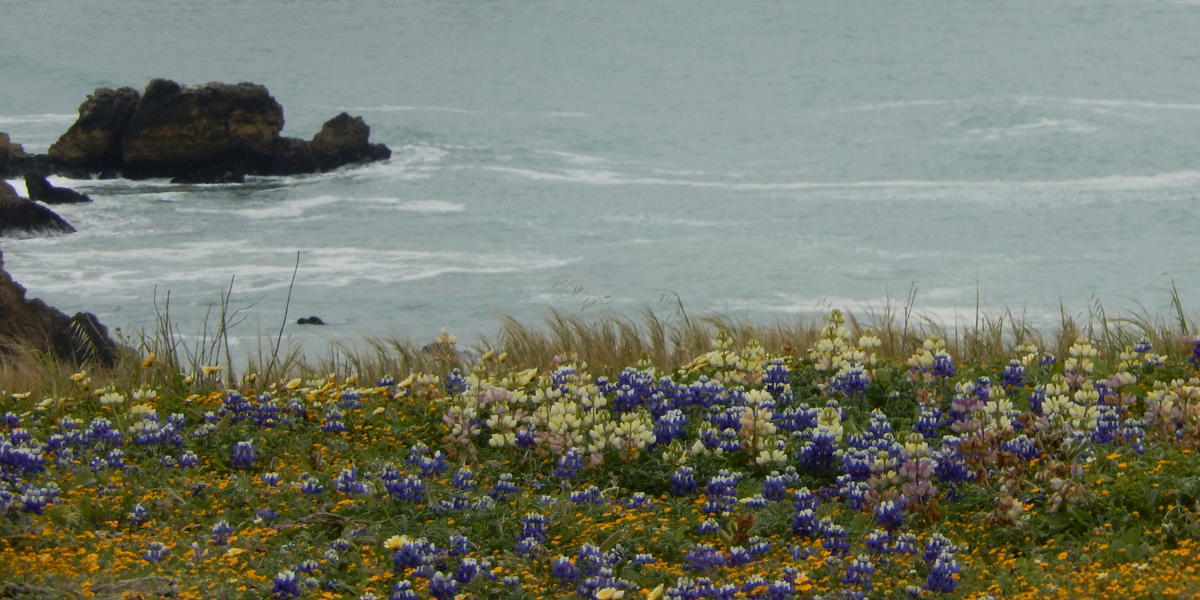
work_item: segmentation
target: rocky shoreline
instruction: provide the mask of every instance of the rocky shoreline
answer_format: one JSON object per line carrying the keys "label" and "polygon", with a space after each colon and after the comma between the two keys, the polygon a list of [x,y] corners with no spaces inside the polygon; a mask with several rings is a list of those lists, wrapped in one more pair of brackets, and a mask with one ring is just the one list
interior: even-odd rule
{"label": "rocky shoreline", "polygon": [[[283,176],[328,171],[350,164],[384,160],[392,156],[388,146],[370,142],[370,128],[362,118],[343,113],[333,117],[309,140],[280,136],[284,125],[283,108],[262,85],[248,83],[187,86],[165,79],[154,79],[141,92],[129,87],[96,89],[80,106],[78,120],[43,154],[30,154],[0,131],[0,237],[72,233],[76,229],[44,204],[92,201],[87,195],[49,184],[45,175],[57,175],[78,179],[126,177],[130,179],[169,178],[176,183],[242,183],[247,175]],[[25,347],[77,364],[92,362],[112,366],[119,349],[93,314],[84,312],[69,317],[36,299],[25,300],[25,290],[4,273],[0,254],[0,360]],[[4,179],[24,177],[29,198],[22,197]]]}
{"label": "rocky shoreline", "polygon": [[370,128],[361,118],[342,113],[331,118],[310,140],[280,136],[284,123],[283,108],[263,85],[251,83],[211,83],[190,87],[167,79],[153,79],[141,93],[130,87],[96,89],[80,106],[78,120],[43,154],[29,154],[0,132],[0,175],[11,179],[32,171],[78,178],[168,178],[187,183],[225,183],[241,181],[248,175],[290,175],[328,171],[345,165],[389,159],[391,152],[386,145],[370,142]]}

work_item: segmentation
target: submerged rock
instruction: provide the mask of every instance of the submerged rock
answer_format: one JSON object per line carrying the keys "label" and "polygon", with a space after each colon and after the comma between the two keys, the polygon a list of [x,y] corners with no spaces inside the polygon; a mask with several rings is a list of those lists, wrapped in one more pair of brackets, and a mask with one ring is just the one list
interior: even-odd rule
{"label": "submerged rock", "polygon": [[154,79],[141,94],[129,87],[96,89],[80,107],[78,120],[51,147],[42,170],[58,174],[61,169],[86,169],[95,173],[120,174],[130,178],[169,177],[188,183],[226,183],[244,180],[245,175],[287,175],[328,170],[352,163],[386,159],[392,154],[385,145],[369,143],[370,129],[362,119],[343,113],[329,120],[311,141],[280,137],[284,124],[283,109],[263,85],[251,83],[210,83],[198,86],[187,86],[165,79]]}
{"label": "submerged rock", "polygon": [[31,171],[23,175],[30,200],[43,202],[47,204],[82,203],[92,202],[89,196],[68,188],[53,186],[39,171]]}
{"label": "submerged rock", "polygon": [[326,324],[320,317],[313,315],[315,316],[303,317],[298,319],[296,324],[307,325],[324,325]]}
{"label": "submerged rock", "polygon": [[0,180],[0,236],[17,234],[32,235],[47,233],[72,233],[77,230],[47,207],[25,198],[18,196],[14,188],[5,181]]}
{"label": "submerged rock", "polygon": [[116,363],[121,347],[109,337],[106,327],[102,325],[94,314],[81,312],[70,317],[38,299],[25,299],[26,289],[13,280],[3,268],[3,256],[0,252],[0,360],[24,349],[31,349],[49,354],[60,360],[79,365],[90,363],[108,367]]}

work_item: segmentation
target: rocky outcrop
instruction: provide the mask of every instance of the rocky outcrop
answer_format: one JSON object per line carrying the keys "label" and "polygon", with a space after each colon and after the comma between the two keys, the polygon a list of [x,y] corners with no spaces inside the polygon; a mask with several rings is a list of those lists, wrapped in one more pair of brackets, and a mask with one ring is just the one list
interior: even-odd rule
{"label": "rocky outcrop", "polygon": [[350,163],[368,162],[390,158],[390,150],[382,144],[373,144],[369,142],[370,128],[361,117],[354,117],[344,112],[326,122],[321,129],[312,139],[309,146],[319,169],[326,170]]}
{"label": "rocky outcrop", "polygon": [[120,164],[122,152],[122,136],[138,105],[141,96],[138,91],[130,87],[123,87],[118,89],[98,88],[79,107],[79,118],[49,149],[48,158],[65,165],[96,168],[100,170],[116,168]]}
{"label": "rocky outcrop", "polygon": [[11,142],[9,135],[0,131],[0,176],[9,177],[27,161],[29,157],[24,151],[22,145]]}
{"label": "rocky outcrop", "polygon": [[156,79],[148,85],[125,129],[122,139],[121,167],[128,176],[171,176],[217,165],[242,165],[245,172],[261,171],[260,165],[269,164],[271,152],[284,124],[283,109],[264,86],[247,83],[232,85],[213,83],[196,87],[184,87],[172,81]]}
{"label": "rocky outcrop", "polygon": [[89,196],[68,188],[54,186],[38,171],[25,172],[24,179],[30,200],[43,202],[47,204],[85,203],[93,201]]}
{"label": "rocky outcrop", "polygon": [[387,146],[369,143],[370,129],[362,119],[344,113],[327,122],[311,141],[280,137],[284,124],[283,109],[263,85],[211,83],[199,86],[184,86],[170,80],[154,79],[141,94],[132,88],[98,89],[79,107],[79,119],[51,148],[45,160],[53,165],[45,170],[58,173],[58,168],[84,168],[97,173],[119,173],[129,178],[170,177],[186,183],[226,183],[244,180],[244,175],[287,175],[328,170],[352,163],[382,160],[391,156]]}
{"label": "rocky outcrop", "polygon": [[13,235],[33,235],[47,233],[71,233],[77,230],[47,207],[17,195],[16,191],[7,182],[0,180],[0,236]]}
{"label": "rocky outcrop", "polygon": [[115,364],[122,348],[110,338],[107,330],[92,313],[81,312],[70,317],[37,299],[25,299],[26,290],[12,279],[3,268],[3,256],[0,252],[0,360],[26,349],[44,352],[56,358],[76,365],[95,364],[110,367]]}

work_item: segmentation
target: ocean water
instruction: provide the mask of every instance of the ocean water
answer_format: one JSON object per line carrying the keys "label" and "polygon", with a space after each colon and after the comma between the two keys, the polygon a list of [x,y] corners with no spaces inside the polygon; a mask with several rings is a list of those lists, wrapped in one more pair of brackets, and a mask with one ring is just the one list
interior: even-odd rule
{"label": "ocean water", "polygon": [[143,85],[158,75],[186,83],[253,81],[266,85],[285,108],[286,135],[310,137],[324,120],[343,110],[362,116],[394,153],[389,161],[312,176],[254,179],[241,186],[187,186],[158,181],[51,181],[91,194],[94,204],[58,208],[79,234],[0,242],[8,271],[34,294],[65,311],[88,310],[126,334],[152,329],[165,306],[182,332],[197,332],[227,289],[239,324],[233,332],[244,349],[276,334],[291,286],[289,318],[319,314],[327,328],[286,327],[288,338],[320,353],[329,341],[388,335],[428,340],[444,326],[464,338],[495,334],[502,314],[536,322],[550,307],[587,314],[673,308],[676,294],[693,314],[709,311],[765,323],[840,308],[862,313],[917,293],[917,309],[951,326],[1006,309],[1045,326],[1098,302],[1111,313],[1140,310],[1166,314],[1173,284],[1188,307],[1200,300],[1200,266],[1194,246],[1200,209],[1200,2],[1149,0],[877,3],[789,2],[638,2],[148,1],[0,3],[0,128],[32,151],[43,151],[73,122],[78,104],[97,86]]}

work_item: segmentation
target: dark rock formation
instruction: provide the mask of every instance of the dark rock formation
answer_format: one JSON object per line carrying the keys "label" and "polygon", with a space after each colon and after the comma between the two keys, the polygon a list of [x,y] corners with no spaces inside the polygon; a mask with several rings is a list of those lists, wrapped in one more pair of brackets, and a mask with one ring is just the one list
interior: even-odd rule
{"label": "dark rock formation", "polygon": [[94,168],[98,171],[118,167],[121,161],[122,136],[140,100],[140,94],[130,86],[117,89],[98,88],[79,107],[79,119],[49,148],[48,157],[53,161],[70,166]]}
{"label": "dark rock formation", "polygon": [[283,109],[262,85],[246,83],[232,85],[212,83],[197,87],[184,87],[172,81],[156,79],[148,85],[122,136],[122,166],[127,176],[172,176],[216,165],[246,165],[245,171],[261,170],[260,165],[269,164],[275,141],[283,127]]}
{"label": "dark rock formation", "polygon": [[369,144],[370,128],[361,117],[353,117],[344,112],[325,123],[320,131],[315,135],[310,143],[310,149],[320,169],[326,170],[349,163],[366,162],[390,158],[391,150],[382,144]]}
{"label": "dark rock formation", "polygon": [[47,207],[17,195],[16,191],[6,182],[0,180],[0,235],[22,234],[29,235],[45,233],[71,233],[77,230]]}
{"label": "dark rock formation", "polygon": [[47,204],[82,203],[92,202],[89,196],[68,188],[55,187],[39,172],[31,171],[25,174],[24,178],[30,200],[43,202]]}
{"label": "dark rock formation", "polygon": [[298,319],[296,324],[307,325],[324,325],[326,324],[320,317],[313,315],[315,316],[303,317]]}
{"label": "dark rock formation", "polygon": [[24,151],[20,144],[12,143],[8,134],[0,131],[0,176],[7,177],[11,176],[29,157]]}
{"label": "dark rock formation", "polygon": [[91,363],[108,367],[114,365],[122,348],[109,337],[107,330],[93,314],[81,312],[71,317],[47,305],[39,299],[25,299],[26,290],[12,279],[3,269],[3,257],[0,253],[0,360],[23,349],[31,349],[47,353],[61,360],[80,365]]}
{"label": "dark rock formation", "polygon": [[101,173],[120,173],[129,178],[172,177],[188,183],[224,183],[244,180],[244,175],[288,175],[333,169],[351,163],[387,159],[391,152],[385,145],[369,143],[370,129],[362,119],[344,113],[327,122],[311,141],[280,137],[284,122],[282,108],[263,86],[250,83],[231,84],[211,83],[199,86],[184,86],[166,79],[154,79],[141,94],[131,88],[97,89],[80,107],[78,120],[52,147],[38,167],[55,174],[66,168],[83,169]]}

